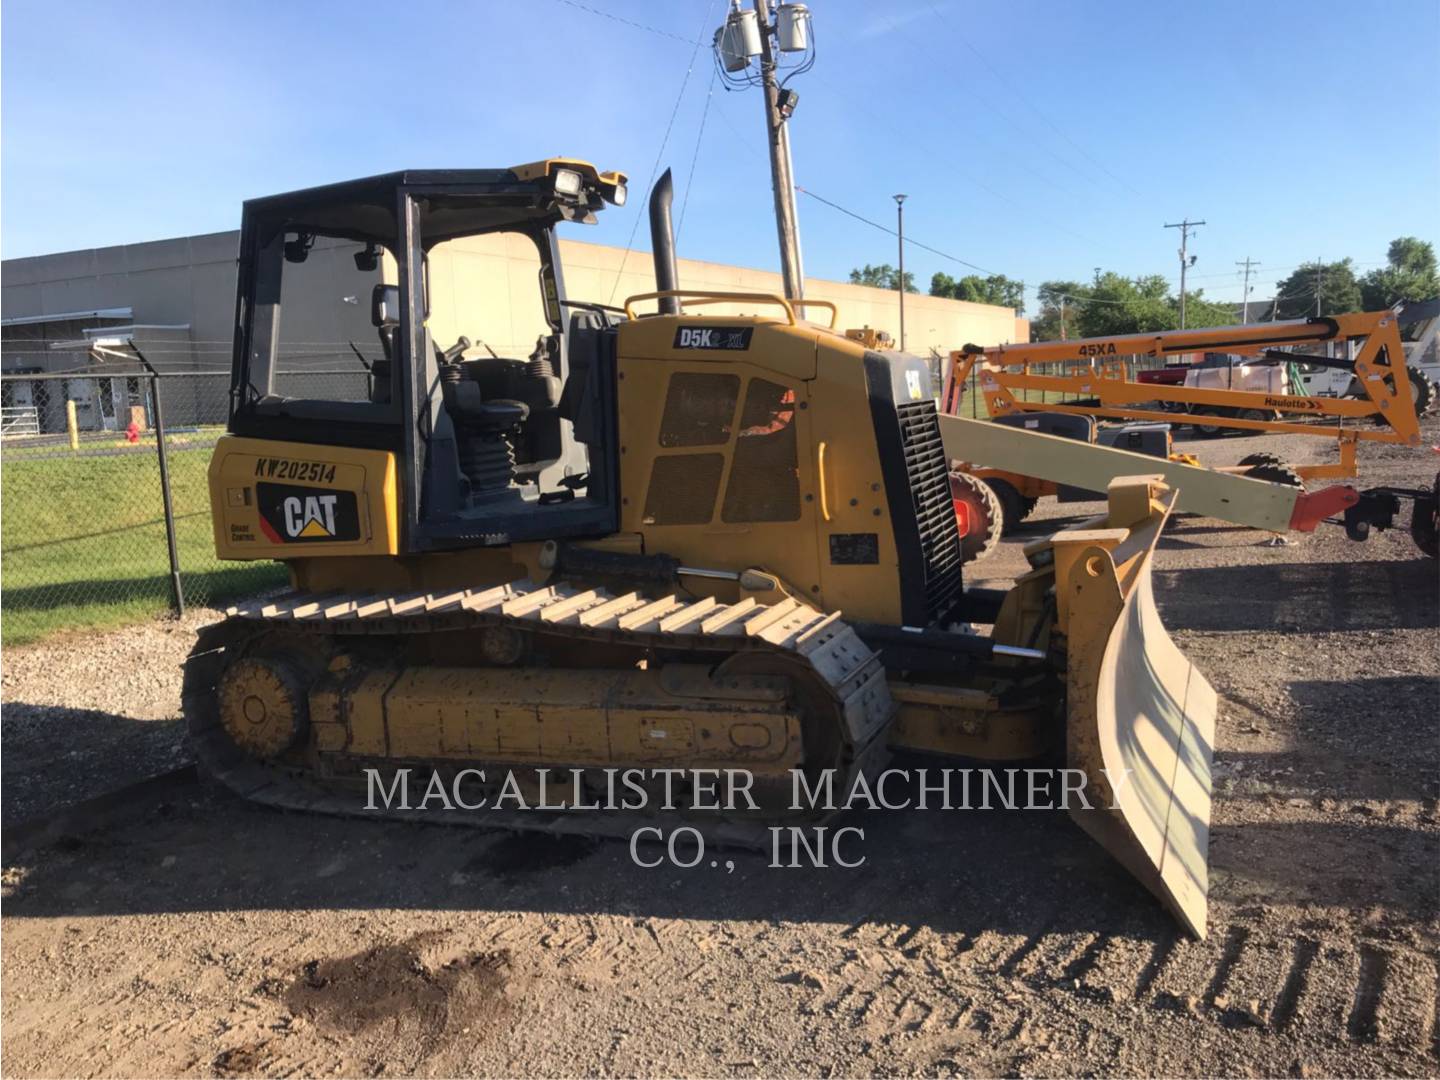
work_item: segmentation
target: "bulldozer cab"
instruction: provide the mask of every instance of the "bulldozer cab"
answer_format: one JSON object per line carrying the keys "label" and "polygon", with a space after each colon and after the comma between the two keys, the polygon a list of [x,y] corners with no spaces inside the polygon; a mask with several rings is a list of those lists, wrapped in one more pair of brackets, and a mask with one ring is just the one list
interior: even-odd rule
{"label": "bulldozer cab", "polygon": [[[610,316],[597,306],[567,304],[554,227],[561,221],[589,223],[606,203],[624,203],[626,178],[566,158],[510,169],[401,172],[246,202],[243,213],[230,433],[302,448],[277,456],[279,481],[303,465],[304,445],[354,449],[361,470],[386,461],[394,492],[316,519],[315,539],[342,543],[379,536],[377,551],[396,553],[612,532],[616,525],[614,408]],[[504,256],[534,261],[533,294],[511,298],[506,276],[489,272]],[[281,539],[301,541],[308,522],[298,530],[274,529]],[[300,515],[271,514],[279,525],[297,524]]]}

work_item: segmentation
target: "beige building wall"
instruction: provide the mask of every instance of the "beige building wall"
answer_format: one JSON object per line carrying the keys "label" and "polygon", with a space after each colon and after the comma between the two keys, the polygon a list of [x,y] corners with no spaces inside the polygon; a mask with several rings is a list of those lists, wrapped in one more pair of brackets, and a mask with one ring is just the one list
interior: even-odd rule
{"label": "beige building wall", "polygon": [[[75,337],[85,325],[159,325],[188,331],[188,343],[172,343],[154,359],[165,367],[223,372],[229,368],[238,231],[4,261],[0,266],[6,371],[73,367],[73,357],[46,355],[45,338]],[[484,342],[502,356],[526,357],[544,328],[537,275],[539,259],[528,239],[514,233],[462,239],[436,247],[430,259],[431,325],[435,340],[444,348],[462,334]],[[321,242],[305,264],[287,266],[287,291],[280,328],[288,359],[298,367],[349,367],[356,364],[347,342],[373,348],[376,338],[369,322],[369,292],[378,275],[358,272],[349,256],[356,245]],[[907,344],[911,353],[945,352],[970,342],[983,346],[1028,340],[1028,320],[1016,319],[1011,309],[911,294],[906,297]],[[572,299],[619,305],[629,296],[654,290],[651,254],[565,239],[560,246],[568,294]],[[838,304],[837,329],[871,327],[899,338],[898,301],[894,292],[808,278],[806,296]],[[681,258],[678,273],[682,288],[779,294],[782,285],[778,273]],[[761,302],[695,308],[708,313],[779,311]],[[101,311],[127,312],[122,318],[102,319]],[[821,308],[810,312],[817,322],[827,317]],[[27,349],[16,340],[23,336],[36,342]]]}
{"label": "beige building wall", "polygon": [[[437,341],[447,345],[462,335],[483,339],[501,355],[526,356],[544,327],[537,283],[539,259],[526,238],[511,234],[459,239],[437,247],[431,254],[431,331]],[[1029,322],[1006,308],[909,293],[905,299],[907,350],[921,356],[933,349],[943,354],[970,342],[984,346],[1029,340]],[[655,290],[651,254],[562,239],[560,246],[567,293],[571,299],[619,305],[631,296]],[[810,278],[806,282],[806,299],[831,301],[838,307],[837,329],[869,327],[887,332],[899,342],[899,302],[895,292]],[[782,293],[779,273],[681,258],[678,267],[680,288],[721,292]],[[733,305],[708,305],[694,310],[714,314],[780,312],[778,307],[747,300]],[[828,321],[828,312],[818,306],[808,312],[813,321]],[[638,309],[653,312],[656,302],[647,300]]]}

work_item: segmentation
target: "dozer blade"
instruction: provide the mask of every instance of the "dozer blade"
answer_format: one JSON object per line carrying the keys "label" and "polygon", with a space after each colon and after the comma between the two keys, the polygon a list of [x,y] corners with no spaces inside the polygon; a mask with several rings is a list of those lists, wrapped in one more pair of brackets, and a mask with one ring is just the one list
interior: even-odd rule
{"label": "dozer blade", "polygon": [[1212,686],[1169,637],[1153,602],[1151,555],[1176,496],[1156,476],[1112,480],[1109,514],[1058,534],[1050,541],[1054,551],[1058,623],[1067,639],[1067,755],[1070,767],[1084,770],[1089,810],[1072,802],[1070,815],[1165,904],[1194,935],[1205,936],[1208,883],[1207,857],[1217,696]]}

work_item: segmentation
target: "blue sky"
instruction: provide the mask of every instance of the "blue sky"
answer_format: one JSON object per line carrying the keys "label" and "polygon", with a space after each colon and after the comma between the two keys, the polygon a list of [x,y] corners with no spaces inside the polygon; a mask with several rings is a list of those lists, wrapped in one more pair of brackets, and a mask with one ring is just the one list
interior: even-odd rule
{"label": "blue sky", "polygon": [[[1087,279],[1096,268],[1177,275],[1177,232],[1162,223],[1201,217],[1192,282],[1217,299],[1241,298],[1237,259],[1259,259],[1257,298],[1302,260],[1353,256],[1362,271],[1382,262],[1388,241],[1402,233],[1440,240],[1440,98],[1433,79],[1440,10],[1436,0],[1226,2],[1005,0],[811,0],[819,56],[813,70],[792,82],[802,98],[791,127],[797,183],[862,215],[892,225],[894,192],[906,192],[906,235],[979,267],[1026,280]],[[643,192],[658,158],[676,170],[681,255],[768,268],[778,267],[759,91],[727,92],[713,77],[708,42],[727,0],[418,0],[412,3],[102,3],[7,0],[2,21],[0,249],[10,257],[235,228],[242,199],[403,167],[490,167],[564,153],[630,173],[635,198],[571,237],[625,245],[643,211]],[[799,210],[807,274],[842,279],[854,265],[895,261],[895,239],[802,195]],[[937,269],[959,276],[969,268],[913,248],[906,255],[923,288]],[[641,222],[635,246],[649,248]]]}

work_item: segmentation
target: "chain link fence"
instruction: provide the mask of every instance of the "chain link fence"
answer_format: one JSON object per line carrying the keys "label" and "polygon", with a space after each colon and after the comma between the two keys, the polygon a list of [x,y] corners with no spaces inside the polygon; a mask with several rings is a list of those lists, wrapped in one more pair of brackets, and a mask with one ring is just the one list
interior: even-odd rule
{"label": "chain link fence", "polygon": [[[0,375],[0,585],[3,589],[0,636],[6,644],[21,644],[61,630],[105,628],[191,607],[216,606],[285,582],[285,569],[275,562],[222,562],[214,554],[207,476],[211,452],[228,419],[229,370],[152,372],[83,363],[68,371]],[[345,357],[342,347],[328,344],[287,358],[300,369],[277,374],[275,391],[283,396],[332,400],[363,400],[369,395],[365,368],[334,366]],[[985,401],[972,370],[959,405],[960,416],[987,418]],[[203,361],[220,366],[219,345]],[[23,358],[12,349],[6,349],[7,367]],[[1156,361],[1137,357],[1133,367],[1152,367]],[[943,369],[938,355],[931,359],[938,379]],[[163,423],[163,449],[156,429]]]}
{"label": "chain link fence", "polygon": [[[989,414],[984,394],[979,387],[980,364],[976,363],[970,371],[961,390],[957,414],[966,418],[989,419]],[[1111,364],[1117,368],[1116,376],[1130,382],[1137,381],[1138,372],[1164,368],[1170,358],[1153,356],[1124,356],[1111,359]],[[1093,399],[1081,394],[1023,388],[1016,395],[1021,402],[1048,404],[1074,404]],[[1049,376],[1072,375],[1078,372],[1077,361],[1033,363],[1027,367],[1031,374]],[[943,385],[942,377],[937,377],[936,386]],[[943,365],[937,365],[943,373]]]}
{"label": "chain link fence", "polygon": [[[241,596],[283,584],[287,577],[280,563],[221,561],[215,557],[207,480],[209,460],[228,416],[229,372],[147,372],[89,368],[57,374],[39,373],[0,376],[0,634],[5,644],[21,644],[64,630],[111,627],[190,607],[220,606]],[[335,398],[365,394],[364,370],[309,370],[277,375],[277,391],[288,396]]]}

